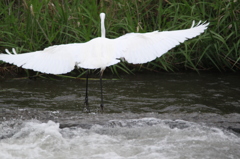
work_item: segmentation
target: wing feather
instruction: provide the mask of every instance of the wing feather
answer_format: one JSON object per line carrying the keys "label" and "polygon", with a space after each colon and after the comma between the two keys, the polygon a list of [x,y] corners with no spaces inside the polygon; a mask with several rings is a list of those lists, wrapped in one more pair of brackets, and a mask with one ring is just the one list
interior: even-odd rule
{"label": "wing feather", "polygon": [[[31,69],[35,71],[52,74],[61,74],[69,72],[74,69],[76,62],[77,62],[75,58],[76,54],[80,51],[82,47],[81,44],[62,44],[64,45],[59,45],[51,46],[41,51],[37,51],[33,52],[18,54],[10,54],[9,55],[9,51],[6,51],[8,54],[0,54],[0,60],[17,65],[18,67],[22,67],[26,69]],[[84,53],[82,54],[83,58],[79,58],[83,60],[84,60]],[[82,61],[77,61],[80,62]]]}
{"label": "wing feather", "polygon": [[7,54],[0,54],[0,60],[17,65],[18,67],[22,67],[28,69],[32,69],[40,72],[54,74],[61,74],[69,72],[73,70],[76,65],[83,68],[90,69],[95,69],[100,68],[103,70],[108,66],[113,65],[119,62],[118,58],[123,58],[130,63],[136,64],[149,62],[162,55],[177,45],[178,45],[188,39],[195,37],[204,32],[208,25],[208,23],[199,23],[195,26],[193,21],[192,27],[188,29],[182,30],[170,31],[166,31],[160,32],[156,31],[148,33],[130,33],[115,39],[99,38],[92,39],[88,42],[84,43],[79,43],[67,44],[51,46],[41,51],[30,52],[28,53],[17,54],[14,49],[12,54],[7,50]]}
{"label": "wing feather", "polygon": [[209,24],[210,23],[203,23],[199,22],[196,26],[194,26],[195,22],[193,22],[192,27],[188,29],[171,31],[164,31],[162,32],[156,31],[148,33],[130,33],[115,39],[115,44],[117,48],[118,46],[117,53],[117,58],[124,58],[127,62],[135,64],[145,63],[153,60],[156,58],[161,56],[168,51],[174,47],[185,41],[185,40],[193,38],[203,33]]}

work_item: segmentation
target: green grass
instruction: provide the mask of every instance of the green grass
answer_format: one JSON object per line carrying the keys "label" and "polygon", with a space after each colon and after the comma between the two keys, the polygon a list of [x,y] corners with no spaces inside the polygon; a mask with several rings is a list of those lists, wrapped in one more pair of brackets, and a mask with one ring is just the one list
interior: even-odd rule
{"label": "green grass", "polygon": [[[203,34],[198,37],[188,41],[173,49],[163,56],[151,62],[141,65],[135,65],[124,63],[109,67],[105,72],[111,72],[116,74],[123,73],[131,73],[137,71],[150,71],[157,72],[161,71],[206,70],[231,71],[240,71],[240,3],[233,0],[200,1],[196,0],[191,1],[183,0],[134,0],[130,1],[126,0],[111,1],[105,0],[88,1],[82,0],[70,0],[66,1],[56,0],[44,0],[40,1],[36,0],[2,0],[0,3],[0,52],[4,52],[5,47],[9,49],[14,48],[20,53],[40,50],[51,45],[85,42],[93,38],[100,36],[100,25],[99,12],[106,12],[106,29],[108,38],[115,38],[130,32],[144,32],[182,29],[189,28],[193,20],[197,21],[202,20],[210,22],[209,29]],[[13,72],[15,68],[0,61],[0,73]],[[72,72],[72,76],[78,76],[84,74],[84,69]],[[27,76],[30,71],[26,71]]]}

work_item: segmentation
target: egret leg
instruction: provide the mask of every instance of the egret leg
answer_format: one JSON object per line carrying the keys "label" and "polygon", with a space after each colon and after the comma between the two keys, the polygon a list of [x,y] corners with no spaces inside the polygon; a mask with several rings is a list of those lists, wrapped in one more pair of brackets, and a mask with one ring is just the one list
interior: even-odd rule
{"label": "egret leg", "polygon": [[101,73],[100,77],[100,81],[101,95],[101,101],[100,106],[102,113],[103,111],[104,105],[103,101],[103,97],[102,84],[102,73]]}
{"label": "egret leg", "polygon": [[84,110],[85,108],[87,112],[90,112],[89,104],[88,103],[88,74],[89,74],[87,69],[86,76],[86,87],[85,98],[84,107],[85,105]]}

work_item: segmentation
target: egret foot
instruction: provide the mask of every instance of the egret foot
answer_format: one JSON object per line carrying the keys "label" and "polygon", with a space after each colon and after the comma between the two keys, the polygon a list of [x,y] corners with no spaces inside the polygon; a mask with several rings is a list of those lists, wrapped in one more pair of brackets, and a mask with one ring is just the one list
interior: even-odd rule
{"label": "egret foot", "polygon": [[84,112],[90,113],[90,110],[88,102],[88,74],[89,74],[87,69],[86,74],[86,88],[85,97],[84,108]]}
{"label": "egret foot", "polygon": [[104,108],[104,104],[101,103],[100,106],[101,112],[103,112]]}
{"label": "egret foot", "polygon": [[88,102],[88,98],[85,98],[84,107],[83,111],[89,113],[90,113],[90,110]]}

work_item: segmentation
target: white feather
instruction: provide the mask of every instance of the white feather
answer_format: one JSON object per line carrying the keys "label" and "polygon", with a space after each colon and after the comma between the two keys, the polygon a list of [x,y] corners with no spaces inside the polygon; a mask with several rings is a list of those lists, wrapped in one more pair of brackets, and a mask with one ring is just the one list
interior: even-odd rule
{"label": "white feather", "polygon": [[101,20],[101,37],[96,38],[89,41],[85,43],[78,43],[57,45],[48,47],[41,51],[37,51],[33,52],[17,54],[14,48],[12,55],[7,49],[6,52],[8,54],[0,54],[0,60],[17,65],[18,67],[22,67],[26,69],[32,69],[40,72],[52,74],[61,74],[69,72],[73,70],[75,66],[81,67],[87,69],[96,69],[100,68],[102,71],[107,67],[118,63],[120,58],[124,59],[130,63],[136,64],[149,62],[162,55],[174,47],[178,45],[188,39],[194,38],[204,32],[207,27],[209,23],[203,23],[199,22],[195,27],[195,22],[193,21],[191,28],[183,30],[169,31],[165,31],[161,32],[157,31],[146,33],[131,33],[127,34],[115,39],[111,39],[105,38],[105,29],[104,24],[105,14],[101,12],[100,16]]}
{"label": "white feather", "polygon": [[156,58],[161,56],[168,51],[174,47],[185,41],[185,40],[193,38],[204,32],[208,25],[208,23],[204,23],[202,24],[198,23],[196,27],[191,27],[190,29],[171,31],[166,31],[160,32],[156,31],[148,33],[133,33],[122,36],[116,39],[116,47],[118,47],[117,51],[119,56],[125,59],[127,62],[135,64],[145,63],[153,60]]}

